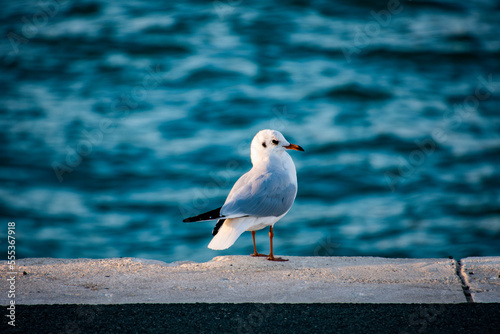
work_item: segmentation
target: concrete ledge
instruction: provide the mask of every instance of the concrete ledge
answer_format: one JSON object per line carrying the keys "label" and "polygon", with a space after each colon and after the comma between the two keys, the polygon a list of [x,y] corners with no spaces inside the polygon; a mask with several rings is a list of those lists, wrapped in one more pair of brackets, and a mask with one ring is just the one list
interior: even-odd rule
{"label": "concrete ledge", "polygon": [[500,257],[475,257],[471,258],[467,258],[460,261],[462,266],[462,274],[466,279],[466,283],[469,287],[471,296],[474,302],[486,302],[484,303],[500,302]]}
{"label": "concrete ledge", "polygon": [[[500,286],[497,281],[485,281],[484,277],[492,277],[500,273],[500,258],[468,258],[459,262],[449,259],[396,259],[365,257],[289,257],[289,262],[271,262],[264,259],[245,256],[222,256],[205,263],[183,262],[170,263],[132,258],[108,259],[67,259],[35,258],[18,260],[16,264],[16,304],[114,304],[137,303],[362,303],[467,303],[460,272],[467,274],[468,270],[474,271],[474,278],[464,277],[472,284],[473,298],[482,295],[477,301],[500,302]],[[8,270],[6,261],[1,261],[2,280],[6,279]],[[7,292],[0,295],[0,304],[8,305]]]}

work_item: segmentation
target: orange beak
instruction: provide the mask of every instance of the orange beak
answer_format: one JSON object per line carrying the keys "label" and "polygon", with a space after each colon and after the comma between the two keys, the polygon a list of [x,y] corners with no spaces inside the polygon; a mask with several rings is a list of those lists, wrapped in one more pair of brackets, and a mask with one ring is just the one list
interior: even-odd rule
{"label": "orange beak", "polygon": [[304,150],[301,146],[293,144],[291,144],[287,146],[283,146],[287,149],[290,149],[298,151],[304,151]]}

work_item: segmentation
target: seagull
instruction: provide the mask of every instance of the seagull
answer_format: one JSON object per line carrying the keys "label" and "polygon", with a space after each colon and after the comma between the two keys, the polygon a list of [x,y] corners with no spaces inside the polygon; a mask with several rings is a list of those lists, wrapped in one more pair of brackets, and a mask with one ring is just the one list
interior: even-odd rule
{"label": "seagull", "polygon": [[[279,131],[266,129],[257,133],[251,143],[251,155],[252,169],[238,179],[229,194],[223,206],[205,213],[182,220],[186,223],[213,220],[218,220],[212,232],[213,238],[207,247],[216,250],[229,249],[244,231],[251,231],[253,241],[254,253],[250,256],[265,257],[272,261],[289,261],[273,255],[273,226],[278,221],[289,211],[295,199],[297,192],[297,179],[295,166],[292,159],[287,150],[305,151],[302,147],[289,143]],[[270,250],[269,255],[257,253],[255,241],[255,231],[263,229],[269,226]]]}

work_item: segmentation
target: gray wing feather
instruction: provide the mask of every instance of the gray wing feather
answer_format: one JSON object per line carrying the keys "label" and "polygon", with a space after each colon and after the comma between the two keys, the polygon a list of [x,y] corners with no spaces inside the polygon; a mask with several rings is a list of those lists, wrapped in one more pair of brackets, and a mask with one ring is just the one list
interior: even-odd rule
{"label": "gray wing feather", "polygon": [[296,195],[297,189],[296,185],[290,182],[288,174],[281,172],[267,173],[258,175],[254,175],[250,172],[242,176],[235,184],[221,210],[222,214],[227,217],[234,216],[254,216],[258,217],[279,216],[287,212],[293,204]]}

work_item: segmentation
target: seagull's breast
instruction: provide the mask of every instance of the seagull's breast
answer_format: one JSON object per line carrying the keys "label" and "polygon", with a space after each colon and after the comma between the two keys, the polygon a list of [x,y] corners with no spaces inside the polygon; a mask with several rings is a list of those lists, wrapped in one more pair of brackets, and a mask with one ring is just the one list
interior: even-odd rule
{"label": "seagull's breast", "polygon": [[291,183],[297,186],[297,180],[296,169],[294,163],[292,159],[288,153],[284,152],[282,155],[281,160],[283,170],[286,172],[289,177]]}

